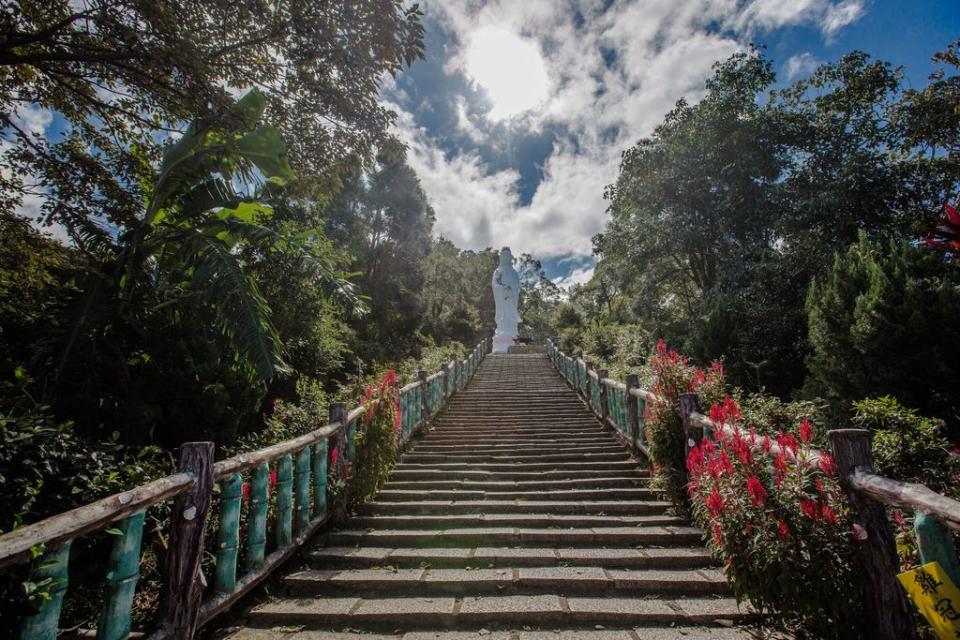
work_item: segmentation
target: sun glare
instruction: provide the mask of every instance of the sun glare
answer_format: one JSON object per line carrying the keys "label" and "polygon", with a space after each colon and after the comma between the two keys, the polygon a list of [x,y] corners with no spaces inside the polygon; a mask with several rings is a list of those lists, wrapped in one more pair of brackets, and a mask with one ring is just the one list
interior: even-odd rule
{"label": "sun glare", "polygon": [[511,32],[500,28],[484,27],[471,34],[466,51],[466,68],[468,75],[486,91],[493,107],[487,116],[494,120],[508,119],[532,109],[546,100],[548,92],[548,79],[545,65],[538,46],[533,42],[526,40]]}

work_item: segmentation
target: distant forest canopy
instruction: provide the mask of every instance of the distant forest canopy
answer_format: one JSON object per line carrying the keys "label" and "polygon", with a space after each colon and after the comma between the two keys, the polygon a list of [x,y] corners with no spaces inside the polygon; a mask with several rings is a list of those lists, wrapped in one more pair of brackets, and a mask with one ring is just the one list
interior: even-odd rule
{"label": "distant forest canopy", "polygon": [[960,39],[933,58],[937,68],[926,87],[908,88],[901,70],[856,51],[821,66],[808,78],[776,91],[771,61],[758,50],[740,53],[715,66],[702,101],[692,106],[681,99],[652,134],[624,152],[618,177],[606,190],[611,220],[593,240],[598,262],[594,276],[555,309],[555,328],[568,345],[620,373],[637,368],[658,337],[701,363],[722,358],[734,384],[780,396],[825,399],[837,420],[849,417],[853,401],[887,394],[929,416],[945,419],[956,430],[960,421],[960,221],[955,206],[960,186]]}

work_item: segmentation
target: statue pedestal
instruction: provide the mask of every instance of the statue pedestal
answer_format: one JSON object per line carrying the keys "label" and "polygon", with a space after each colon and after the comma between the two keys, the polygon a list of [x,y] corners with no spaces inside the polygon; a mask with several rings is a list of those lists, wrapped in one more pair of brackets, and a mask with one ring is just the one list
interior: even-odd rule
{"label": "statue pedestal", "polygon": [[505,353],[508,351],[509,347],[515,345],[515,337],[507,335],[495,335],[492,340],[492,353]]}

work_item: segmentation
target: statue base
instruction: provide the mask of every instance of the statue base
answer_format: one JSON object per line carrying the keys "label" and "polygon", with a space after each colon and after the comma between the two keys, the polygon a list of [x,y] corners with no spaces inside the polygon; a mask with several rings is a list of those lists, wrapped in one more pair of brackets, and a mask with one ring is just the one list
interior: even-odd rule
{"label": "statue base", "polygon": [[495,335],[492,340],[492,353],[507,353],[509,348],[515,344],[515,336],[503,335]]}

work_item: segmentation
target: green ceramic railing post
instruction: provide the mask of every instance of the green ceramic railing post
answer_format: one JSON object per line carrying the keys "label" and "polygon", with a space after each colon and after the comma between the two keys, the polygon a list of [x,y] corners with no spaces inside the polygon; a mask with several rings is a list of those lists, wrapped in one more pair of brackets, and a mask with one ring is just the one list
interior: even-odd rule
{"label": "green ceramic railing post", "polygon": [[269,468],[267,464],[262,464],[254,470],[249,493],[250,499],[247,538],[247,548],[245,568],[247,572],[254,571],[264,564],[268,508],[269,504],[268,492],[269,484]]}
{"label": "green ceramic railing post", "polygon": [[140,512],[130,516],[119,522],[117,528],[121,533],[114,541],[108,564],[106,598],[97,629],[97,640],[125,640],[130,633],[132,622],[131,614],[133,600],[139,575],[140,554],[145,512]]}
{"label": "green ceramic railing post", "polygon": [[40,561],[31,573],[31,582],[38,583],[49,578],[53,581],[49,591],[50,599],[44,602],[37,613],[26,618],[21,628],[20,640],[55,640],[57,636],[58,626],[63,600],[68,584],[68,565],[71,542],[67,542],[59,547],[46,552]]}
{"label": "green ceramic railing post", "polygon": [[240,474],[230,474],[221,484],[221,489],[217,548],[215,571],[215,592],[223,594],[231,593],[235,589],[236,583],[240,517],[243,482]]}
{"label": "green ceramic railing post", "polygon": [[315,445],[313,449],[314,502],[314,517],[320,517],[326,515],[327,509],[327,441],[323,440]]}
{"label": "green ceramic railing post", "polygon": [[299,451],[296,458],[296,482],[295,486],[296,512],[296,530],[298,534],[306,530],[310,521],[310,490],[311,478],[310,457],[311,449],[308,445]]}
{"label": "green ceramic railing post", "polygon": [[917,512],[914,516],[914,529],[916,533],[919,552],[923,564],[936,561],[953,581],[955,585],[960,586],[960,566],[951,534],[937,518],[928,514]]}
{"label": "green ceramic railing post", "polygon": [[293,505],[292,482],[293,470],[292,457],[289,453],[280,458],[277,474],[276,489],[276,508],[277,512],[276,533],[277,548],[283,548],[289,546],[292,541],[292,527]]}

